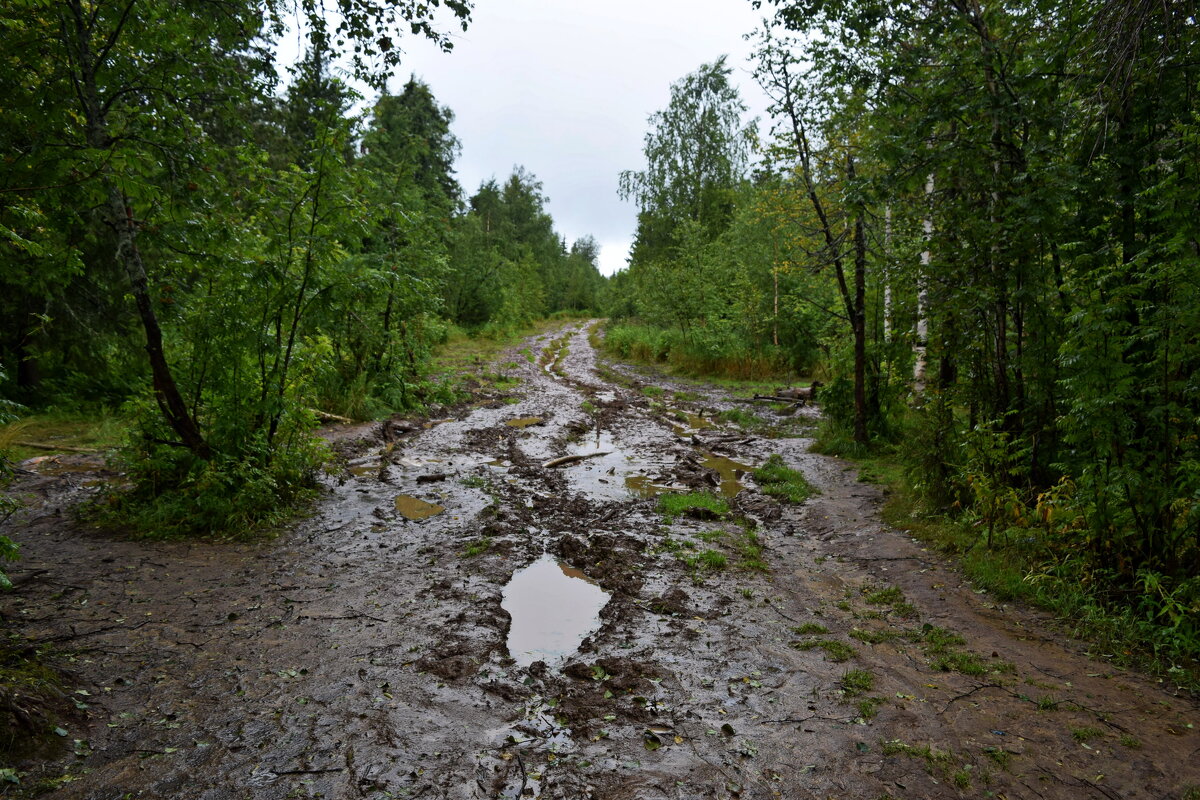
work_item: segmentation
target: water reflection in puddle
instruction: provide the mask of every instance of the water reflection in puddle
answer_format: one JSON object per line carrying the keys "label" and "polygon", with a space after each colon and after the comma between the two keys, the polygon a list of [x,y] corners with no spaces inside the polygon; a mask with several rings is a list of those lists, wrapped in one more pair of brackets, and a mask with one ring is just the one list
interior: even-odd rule
{"label": "water reflection in puddle", "polygon": [[672,424],[672,430],[678,435],[683,436],[698,431],[715,427],[714,423],[704,417],[687,412],[676,410],[672,410],[671,415],[679,424]]}
{"label": "water reflection in puddle", "polygon": [[637,496],[644,499],[651,498],[673,490],[671,486],[659,483],[655,483],[650,476],[644,475],[627,475],[624,481],[625,487]]}
{"label": "water reflection in puddle", "polygon": [[733,460],[722,456],[706,453],[700,463],[705,467],[717,471],[720,476],[720,483],[719,492],[723,497],[732,498],[745,487],[740,480],[743,475],[753,471],[754,467]]}
{"label": "water reflection in puddle", "polygon": [[580,571],[561,563],[546,554],[529,566],[516,572],[503,591],[502,607],[510,614],[511,624],[507,644],[511,656],[522,666],[528,666],[539,659],[548,663],[558,661],[576,650],[584,638],[600,627],[599,613],[610,596]]}
{"label": "water reflection in puddle", "polygon": [[445,510],[444,506],[431,503],[409,495],[402,494],[395,497],[395,506],[398,512],[409,520],[423,520],[436,515]]}

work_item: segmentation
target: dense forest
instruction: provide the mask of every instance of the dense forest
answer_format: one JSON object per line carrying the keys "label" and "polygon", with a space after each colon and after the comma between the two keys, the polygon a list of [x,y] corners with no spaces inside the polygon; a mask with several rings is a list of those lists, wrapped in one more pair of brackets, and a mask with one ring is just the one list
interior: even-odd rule
{"label": "dense forest", "polygon": [[[138,428],[124,456],[135,490],[121,501],[129,513],[170,529],[178,518],[207,529],[265,516],[306,488],[319,461],[310,409],[361,418],[453,399],[453,386],[428,374],[428,353],[457,329],[490,336],[558,311],[592,309],[603,280],[596,268],[597,244],[587,237],[568,247],[556,232],[538,179],[519,167],[502,183],[489,180],[467,199],[455,178],[453,116],[418,79],[389,94],[384,82],[400,51],[378,33],[398,20],[449,48],[427,4],[344,1],[337,29],[311,6],[299,20],[312,30],[308,52],[280,81],[272,49],[290,12],[286,5],[187,3],[89,3],[73,0],[59,4],[15,2],[0,12],[3,163],[0,167],[0,395],[6,420],[25,408],[121,406]],[[449,0],[450,19],[468,22],[469,4]],[[360,85],[381,89],[371,101],[340,77],[346,71]]]}
{"label": "dense forest", "polygon": [[723,59],[703,67],[673,85],[669,107],[650,118],[643,169],[622,175],[622,189],[641,209],[630,269],[614,278],[610,351],[726,376],[768,376],[790,368],[820,376],[825,426],[817,446],[842,454],[888,453],[905,466],[920,509],[959,520],[988,559],[1020,562],[1034,594],[1088,595],[1071,616],[1113,612],[1171,659],[1200,649],[1200,235],[1198,226],[1197,10],[1194,3],[1150,0],[982,4],[969,0],[899,2],[756,2],[768,19],[756,34],[755,78],[772,101],[766,132],[750,122]]}
{"label": "dense forest", "polygon": [[[754,76],[772,102],[768,120],[750,120],[723,57],[680,79],[645,133],[645,163],[620,175],[620,192],[639,208],[629,268],[606,281],[591,237],[567,244],[555,230],[539,180],[521,167],[466,196],[455,177],[454,114],[417,78],[389,93],[384,77],[403,60],[386,31],[398,23],[449,48],[431,4],[341,0],[337,24],[304,2],[310,48],[281,80],[272,51],[284,28],[286,3],[16,1],[0,12],[0,236],[0,423],[46,407],[119,407],[133,429],[120,458],[130,484],[103,511],[150,530],[207,530],[267,519],[309,491],[323,457],[312,409],[362,419],[454,400],[454,387],[429,374],[429,353],[453,334],[498,335],[559,311],[606,315],[609,352],[698,374],[757,379],[819,378],[824,421],[817,447],[852,457],[883,456],[903,465],[921,512],[958,520],[986,558],[1019,560],[1036,592],[1087,588],[1082,613],[1114,613],[1169,660],[1200,652],[1200,136],[1197,8],[1192,0],[1037,0],[984,6],[974,0],[755,0],[767,21],[755,33]],[[447,0],[444,11],[466,26],[470,4]]]}

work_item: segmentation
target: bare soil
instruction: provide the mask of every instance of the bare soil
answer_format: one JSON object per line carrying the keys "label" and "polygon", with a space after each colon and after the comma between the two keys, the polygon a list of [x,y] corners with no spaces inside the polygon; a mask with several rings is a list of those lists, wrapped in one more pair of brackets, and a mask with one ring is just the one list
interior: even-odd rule
{"label": "bare soil", "polygon": [[[334,447],[346,457],[310,518],[260,544],[131,541],[75,523],[69,511],[105,476],[100,466],[79,455],[41,462],[13,488],[29,505],[4,531],[21,543],[23,557],[12,573],[19,588],[0,599],[8,628],[69,652],[69,690],[79,706],[57,757],[23,764],[25,786],[50,777],[60,798],[638,798],[1184,798],[1200,780],[1197,704],[1168,685],[1092,659],[1040,612],[998,604],[963,581],[950,565],[878,520],[881,492],[841,461],[808,453],[813,407],[785,417],[711,387],[686,386],[620,365],[598,366],[583,323],[532,339],[534,362],[514,354],[515,403],[479,403],[439,421],[402,420],[330,430]],[[595,631],[564,659],[518,667],[505,647],[510,618],[500,605],[507,581],[546,552],[585,574],[611,595]],[[763,495],[751,476],[726,471],[731,514],[665,522],[651,487],[722,488],[713,455],[756,466],[776,452],[821,492],[798,507]],[[444,509],[423,519],[407,519],[396,506],[401,494]],[[717,421],[717,412],[734,408],[762,415],[751,431]],[[723,569],[692,566],[707,549],[727,556]],[[768,570],[755,569],[747,531],[756,534]],[[552,469],[542,463],[571,453],[592,457]],[[662,386],[654,402],[636,387]]]}

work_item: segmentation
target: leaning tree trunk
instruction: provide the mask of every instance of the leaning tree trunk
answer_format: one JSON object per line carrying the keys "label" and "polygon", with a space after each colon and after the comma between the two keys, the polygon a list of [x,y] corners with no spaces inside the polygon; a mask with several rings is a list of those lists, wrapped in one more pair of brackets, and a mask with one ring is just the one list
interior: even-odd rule
{"label": "leaning tree trunk", "polygon": [[[210,459],[211,451],[177,386],[165,354],[161,328],[153,307],[147,275],[137,241],[138,230],[134,212],[109,165],[101,173],[110,224],[116,237],[116,257],[127,277],[146,336],[146,350],[151,367],[155,398],[164,417],[183,445],[201,458]],[[91,24],[79,0],[68,0],[71,21],[64,20],[63,33],[69,37],[68,48],[73,57],[77,91],[87,128],[87,144],[98,151],[113,147],[104,105],[100,101],[96,75],[100,65],[91,48]]]}

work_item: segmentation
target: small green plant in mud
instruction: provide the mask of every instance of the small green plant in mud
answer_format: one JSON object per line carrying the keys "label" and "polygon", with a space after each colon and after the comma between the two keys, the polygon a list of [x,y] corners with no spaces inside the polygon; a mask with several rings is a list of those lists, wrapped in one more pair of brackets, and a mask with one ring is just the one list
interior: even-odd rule
{"label": "small green plant in mud", "polygon": [[694,402],[701,399],[701,395],[695,392],[685,391],[675,391],[671,394],[673,399],[678,402]]}
{"label": "small green plant in mud", "polygon": [[898,739],[883,741],[882,750],[884,755],[889,756],[898,754],[925,761],[928,769],[940,768],[944,769],[953,759],[952,753],[935,748],[930,745],[912,746]]}
{"label": "small green plant in mud", "polygon": [[984,755],[995,763],[1001,769],[1008,771],[1011,765],[1012,753],[1000,747],[992,746],[985,746],[982,751]]}
{"label": "small green plant in mud", "polygon": [[980,676],[990,673],[997,675],[1015,673],[1015,667],[1010,663],[998,660],[986,661],[978,654],[958,649],[967,643],[963,637],[947,629],[927,624],[912,633],[911,637],[920,643],[933,668],[945,672],[955,672],[970,676]]}
{"label": "small green plant in mud", "polygon": [[489,481],[485,478],[481,476],[468,476],[460,480],[460,484],[466,488],[487,489],[490,485]]}
{"label": "small green plant in mud", "polygon": [[641,388],[641,392],[646,396],[656,398],[663,396],[665,392],[661,387],[654,385],[646,385]]}
{"label": "small green plant in mud", "polygon": [[1074,740],[1081,743],[1085,743],[1092,740],[1104,737],[1104,732],[1096,727],[1088,726],[1083,726],[1070,729]]}
{"label": "small green plant in mud", "polygon": [[754,528],[747,525],[743,529],[738,545],[738,549],[741,557],[739,566],[746,570],[766,573],[770,571],[770,567],[763,558],[763,545]]}
{"label": "small green plant in mud", "polygon": [[491,537],[483,536],[469,543],[463,552],[463,557],[471,558],[482,554],[486,552],[490,549],[492,542]]}
{"label": "small green plant in mud", "polygon": [[1052,695],[1046,695],[1039,697],[1035,704],[1039,711],[1053,711],[1057,710],[1059,703]]}
{"label": "small green plant in mud", "polygon": [[818,648],[822,649],[830,660],[836,663],[844,662],[858,655],[853,647],[843,642],[832,639],[815,639],[817,640],[799,641],[790,642],[790,646],[798,650],[808,650]]}
{"label": "small green plant in mud", "polygon": [[596,406],[589,400],[585,400],[581,403],[580,407],[583,412],[590,415],[594,415],[597,411]]}
{"label": "small green plant in mud", "polygon": [[[919,616],[915,607],[907,601],[902,591],[896,587],[879,587],[866,586],[861,589],[861,593],[864,597],[865,602],[870,605],[887,607],[891,612],[904,617],[915,617]],[[865,616],[873,616],[869,614]]]}
{"label": "small green plant in mud", "polygon": [[875,697],[869,697],[859,700],[855,706],[860,718],[865,722],[874,718],[878,711],[878,707],[886,702],[883,698]]}
{"label": "small green plant in mud", "polygon": [[858,628],[852,628],[848,635],[852,638],[867,644],[876,644],[894,640],[900,638],[902,634],[892,631],[870,631]]}
{"label": "small green plant in mud", "polygon": [[772,454],[762,466],[754,470],[753,475],[755,480],[766,494],[780,498],[788,502],[797,504],[802,503],[816,492],[799,471],[787,467],[779,454]]}
{"label": "small green plant in mud", "polygon": [[1142,745],[1141,741],[1137,737],[1127,734],[1122,734],[1119,740],[1121,745],[1129,749],[1141,749]]}
{"label": "small green plant in mud", "polygon": [[659,495],[658,508],[667,523],[672,523],[679,517],[685,515],[700,518],[720,518],[729,513],[729,505],[727,501],[709,492],[694,492],[684,494],[670,493]]}
{"label": "small green plant in mud", "polygon": [[792,632],[798,635],[823,635],[829,632],[825,626],[814,622],[809,622],[789,628]]}
{"label": "small green plant in mud", "polygon": [[842,676],[840,684],[843,691],[847,696],[856,696],[871,691],[874,686],[874,676],[870,671],[859,669],[855,669],[847,672]]}
{"label": "small green plant in mud", "polygon": [[699,571],[718,571],[726,568],[728,561],[725,554],[715,550],[708,549],[692,555],[685,557],[684,560],[692,569]]}
{"label": "small green plant in mud", "polygon": [[536,360],[530,347],[520,348],[519,353],[523,355],[528,363],[532,363]]}

